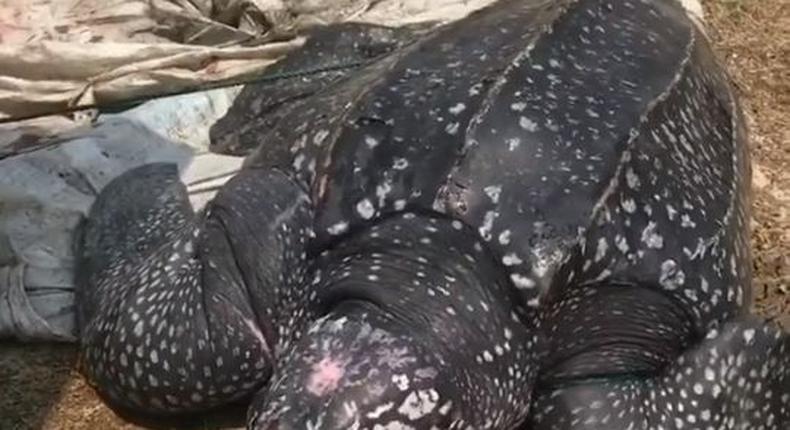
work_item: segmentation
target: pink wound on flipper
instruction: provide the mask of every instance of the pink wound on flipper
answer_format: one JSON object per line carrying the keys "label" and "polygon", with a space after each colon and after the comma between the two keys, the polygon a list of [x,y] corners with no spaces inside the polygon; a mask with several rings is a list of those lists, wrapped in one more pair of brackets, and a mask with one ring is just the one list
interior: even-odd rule
{"label": "pink wound on flipper", "polygon": [[339,383],[345,372],[345,364],[337,360],[326,357],[319,362],[313,365],[311,374],[306,387],[311,394],[318,396],[323,396],[333,391],[338,387]]}

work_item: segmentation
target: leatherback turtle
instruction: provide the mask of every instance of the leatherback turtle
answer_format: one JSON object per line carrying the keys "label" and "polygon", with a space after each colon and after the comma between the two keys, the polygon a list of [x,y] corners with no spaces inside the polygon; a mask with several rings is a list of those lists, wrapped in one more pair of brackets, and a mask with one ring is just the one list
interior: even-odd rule
{"label": "leatherback turtle", "polygon": [[247,129],[261,144],[201,214],[193,214],[174,166],[153,164],[126,173],[108,185],[92,208],[83,231],[79,307],[84,373],[111,402],[145,413],[188,413],[253,396],[247,423],[253,429],[576,429],[787,428],[790,418],[790,340],[786,334],[749,316],[751,270],[748,237],[750,169],[743,121],[735,97],[706,40],[674,0],[503,1],[407,43],[361,69],[325,80],[307,94],[277,108],[277,118]]}

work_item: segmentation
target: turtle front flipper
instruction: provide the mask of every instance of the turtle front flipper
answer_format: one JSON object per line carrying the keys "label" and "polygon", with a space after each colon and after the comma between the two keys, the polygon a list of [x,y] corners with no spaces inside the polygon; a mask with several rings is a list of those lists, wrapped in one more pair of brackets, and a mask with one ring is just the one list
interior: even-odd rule
{"label": "turtle front flipper", "polygon": [[601,429],[758,429],[774,430],[787,429],[790,422],[790,336],[773,326],[749,319],[742,319],[724,324],[721,328],[710,331],[705,339],[682,354],[653,376],[626,375],[611,375],[560,385],[537,396],[532,408],[529,429],[563,430],[578,429],[592,430]]}
{"label": "turtle front flipper", "polygon": [[145,413],[162,414],[198,411],[245,397],[267,382],[272,372],[274,351],[278,343],[287,341],[277,328],[297,326],[301,316],[295,309],[306,293],[298,288],[305,271],[305,249],[312,218],[309,201],[303,191],[281,172],[247,169],[229,181],[201,215],[195,216],[175,165],[155,163],[131,170],[115,179],[100,193],[85,224],[78,274],[78,311],[81,335],[82,369],[93,385],[115,405]]}
{"label": "turtle front flipper", "polygon": [[260,137],[276,128],[281,118],[289,114],[293,105],[308,98],[363,66],[415,40],[422,29],[406,27],[397,28],[361,23],[342,23],[312,29],[303,47],[293,52],[271,67],[259,78],[260,82],[247,85],[241,92],[226,115],[210,127],[211,152],[233,155],[248,155],[260,145],[271,146],[270,141]]}

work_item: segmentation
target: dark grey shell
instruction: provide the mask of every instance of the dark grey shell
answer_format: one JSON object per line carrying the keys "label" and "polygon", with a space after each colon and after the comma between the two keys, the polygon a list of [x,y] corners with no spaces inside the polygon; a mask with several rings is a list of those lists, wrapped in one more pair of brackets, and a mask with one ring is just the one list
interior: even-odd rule
{"label": "dark grey shell", "polygon": [[308,185],[317,208],[316,233],[324,241],[389,213],[405,210],[439,210],[474,226],[507,268],[515,285],[523,292],[524,304],[537,307],[545,294],[562,295],[562,285],[609,281],[651,285],[668,293],[690,310],[694,331],[701,334],[713,324],[738,314],[749,302],[750,265],[746,237],[747,201],[750,173],[744,133],[736,101],[706,39],[675,1],[545,2],[503,1],[409,46],[287,108],[275,126],[252,130],[262,144],[246,163],[293,169]]}

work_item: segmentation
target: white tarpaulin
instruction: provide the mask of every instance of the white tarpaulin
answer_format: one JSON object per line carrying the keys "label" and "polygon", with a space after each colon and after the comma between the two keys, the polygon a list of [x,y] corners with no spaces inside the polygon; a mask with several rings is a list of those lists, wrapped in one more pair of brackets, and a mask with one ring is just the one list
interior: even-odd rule
{"label": "white tarpaulin", "polygon": [[130,99],[195,89],[199,85],[247,79],[256,75],[288,52],[301,46],[303,40],[296,36],[303,29],[313,25],[352,20],[390,25],[426,21],[445,21],[461,17],[492,0],[47,0],[0,0],[0,119],[21,118],[83,106],[104,105]]}
{"label": "white tarpaulin", "polygon": [[170,161],[178,164],[194,207],[199,210],[212,195],[217,187],[237,171],[242,159],[207,153],[209,126],[228,109],[237,89],[198,93],[153,101],[121,114],[100,117],[95,125],[76,129],[59,135],[52,146],[0,160],[0,289],[0,338],[14,337],[25,340],[74,340],[74,294],[73,271],[75,259],[72,240],[75,228],[89,208],[98,192],[114,177],[131,168],[150,162]]}

